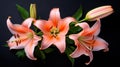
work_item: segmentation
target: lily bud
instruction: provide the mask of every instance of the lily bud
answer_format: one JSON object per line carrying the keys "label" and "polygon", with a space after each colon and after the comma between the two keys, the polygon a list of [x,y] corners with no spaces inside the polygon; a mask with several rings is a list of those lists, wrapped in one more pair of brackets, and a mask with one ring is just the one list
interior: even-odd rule
{"label": "lily bud", "polygon": [[92,10],[87,13],[85,19],[89,21],[95,21],[95,20],[103,18],[113,13],[113,9],[112,6],[108,5],[104,6],[98,7]]}
{"label": "lily bud", "polygon": [[30,7],[30,17],[32,18],[36,18],[36,4],[31,4]]}

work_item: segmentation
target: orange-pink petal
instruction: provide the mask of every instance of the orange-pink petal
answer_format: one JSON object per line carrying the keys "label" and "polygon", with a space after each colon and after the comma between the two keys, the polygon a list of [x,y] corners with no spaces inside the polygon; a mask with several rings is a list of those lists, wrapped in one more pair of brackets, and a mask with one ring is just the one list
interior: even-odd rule
{"label": "orange-pink petal", "polygon": [[43,38],[40,49],[42,50],[47,48],[52,45],[55,41],[54,37],[47,35],[43,35]]}
{"label": "orange-pink petal", "polygon": [[60,19],[61,19],[60,15],[59,8],[53,8],[50,13],[49,20],[52,21],[54,27],[55,26],[56,27],[57,26]]}
{"label": "orange-pink petal", "polygon": [[12,24],[12,21],[11,23],[10,18],[7,19],[7,24],[8,28],[12,34],[16,34],[17,33],[22,34],[27,32],[30,31],[29,29],[19,24]]}
{"label": "orange-pink petal", "polygon": [[97,51],[105,49],[103,50],[108,51],[109,50],[108,45],[108,43],[104,40],[101,38],[97,37],[94,44],[93,45],[93,51]]}
{"label": "orange-pink petal", "polygon": [[45,34],[47,33],[48,34],[49,33],[52,26],[53,26],[52,22],[44,20],[38,20],[33,24],[38,28]]}
{"label": "orange-pink petal", "polygon": [[39,43],[38,42],[34,42],[34,40],[30,40],[25,47],[25,52],[27,57],[32,60],[37,60],[37,58],[35,58],[33,52],[34,54],[34,50],[35,46]]}
{"label": "orange-pink petal", "polygon": [[59,36],[56,38],[56,42],[55,40],[54,44],[60,51],[62,54],[65,50],[66,46],[65,40],[65,36]]}
{"label": "orange-pink petal", "polygon": [[100,32],[101,24],[100,19],[98,19],[95,24],[91,27],[90,31],[93,35],[97,36]]}
{"label": "orange-pink petal", "polygon": [[81,23],[76,24],[76,26],[80,26],[83,30],[89,30],[90,28],[88,24],[89,23],[83,22]]}
{"label": "orange-pink petal", "polygon": [[63,19],[64,20],[59,21],[58,26],[59,32],[60,30],[60,34],[65,34],[63,35],[67,34],[67,33],[69,29],[69,25],[71,22],[75,22],[75,19],[71,17],[67,17]]}
{"label": "orange-pink petal", "polygon": [[[76,41],[78,40],[79,34],[72,34],[68,36],[70,37],[69,38],[75,41]],[[77,45],[76,42],[75,43],[75,45]]]}
{"label": "orange-pink petal", "polygon": [[85,50],[82,48],[80,44],[77,44],[77,48],[73,51],[75,52],[73,52],[69,55],[73,58],[77,58],[84,54],[86,54]]}
{"label": "orange-pink petal", "polygon": [[29,28],[34,20],[33,18],[27,18],[27,19],[23,21],[22,25]]}

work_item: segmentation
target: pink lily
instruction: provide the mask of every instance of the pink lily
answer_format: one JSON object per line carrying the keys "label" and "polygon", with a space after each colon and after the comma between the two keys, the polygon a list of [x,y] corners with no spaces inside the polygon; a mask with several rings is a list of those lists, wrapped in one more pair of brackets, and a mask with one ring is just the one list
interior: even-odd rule
{"label": "pink lily", "polygon": [[61,19],[60,15],[59,8],[53,8],[50,13],[50,15],[48,21],[44,20],[38,20],[33,24],[40,29],[43,33],[43,41],[42,41],[40,49],[45,49],[52,45],[55,45],[60,51],[62,54],[65,50],[66,46],[65,40],[65,36],[67,33],[69,29],[69,23],[73,21],[75,21],[75,19],[71,17],[67,17],[63,19]]}
{"label": "pink lily", "polygon": [[34,31],[30,29],[31,24],[34,19],[33,18],[29,18],[24,21],[21,25],[19,24],[12,24],[12,21],[11,23],[10,18],[7,19],[7,24],[8,28],[13,35],[7,42],[8,42],[8,47],[9,45],[10,49],[23,49],[24,47],[26,55],[29,59],[33,60],[37,60],[36,59],[33,54],[35,46],[37,45],[39,40],[41,40],[41,38],[36,35],[35,35]]}
{"label": "pink lily", "polygon": [[73,58],[76,58],[84,54],[85,55],[90,57],[90,61],[85,64],[89,64],[93,59],[93,56],[92,51],[98,51],[104,49],[106,50],[104,51],[108,51],[108,43],[104,40],[102,38],[98,37],[99,32],[100,34],[100,29],[101,23],[100,25],[100,20],[96,20],[98,21],[90,28],[88,24],[86,22],[80,23],[79,22],[76,26],[78,25],[79,26],[83,28],[83,29],[80,33],[76,34],[72,34],[68,37],[76,42],[75,43],[75,44],[77,47],[74,52],[69,55]]}

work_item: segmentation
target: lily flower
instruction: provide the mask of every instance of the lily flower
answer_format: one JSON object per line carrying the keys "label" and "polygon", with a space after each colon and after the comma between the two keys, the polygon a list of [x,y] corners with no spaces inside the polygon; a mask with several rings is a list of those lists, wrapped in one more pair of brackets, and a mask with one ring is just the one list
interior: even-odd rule
{"label": "lily flower", "polygon": [[74,52],[69,55],[73,58],[76,58],[82,55],[85,55],[90,57],[90,61],[86,63],[87,65],[93,60],[93,56],[92,51],[97,51],[105,49],[103,50],[108,51],[108,43],[104,40],[102,38],[98,37],[99,32],[100,34],[100,29],[101,23],[100,25],[100,20],[96,20],[98,21],[90,28],[88,24],[86,22],[80,23],[79,23],[75,26],[79,26],[82,27],[83,30],[79,33],[77,34],[73,34],[69,35],[69,38],[73,40],[74,40],[76,46],[77,46]]}
{"label": "lily flower", "polygon": [[41,38],[36,35],[35,35],[34,31],[30,29],[31,24],[34,19],[33,18],[29,18],[24,21],[21,25],[19,24],[12,24],[12,22],[11,22],[9,17],[8,16],[7,23],[8,28],[13,35],[7,42],[9,47],[11,48],[9,49],[23,49],[24,47],[25,52],[27,57],[32,60],[36,60],[36,59],[33,54],[34,53],[34,49],[36,45],[37,45],[39,40],[41,40]]}
{"label": "lily flower", "polygon": [[45,49],[52,45],[55,45],[60,51],[62,54],[65,50],[66,46],[65,40],[65,36],[67,33],[69,29],[69,23],[73,21],[75,21],[75,19],[71,17],[67,17],[63,19],[61,19],[60,15],[59,8],[53,8],[50,13],[50,15],[48,21],[44,20],[37,20],[34,24],[36,27],[40,29],[43,33],[43,38],[40,49],[43,50],[41,49]]}

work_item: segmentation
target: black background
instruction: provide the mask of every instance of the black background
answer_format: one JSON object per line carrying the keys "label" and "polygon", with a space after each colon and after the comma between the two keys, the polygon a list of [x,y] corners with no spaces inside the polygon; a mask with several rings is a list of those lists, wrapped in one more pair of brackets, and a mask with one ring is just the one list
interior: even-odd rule
{"label": "black background", "polygon": [[96,7],[104,5],[112,5],[114,10],[114,13],[111,15],[107,17],[102,19],[101,21],[102,23],[101,32],[99,36],[104,39],[109,43],[109,52],[104,53],[104,52],[101,51],[93,52],[94,58],[90,65],[87,66],[84,64],[87,60],[88,62],[88,57],[82,56],[75,61],[75,66],[73,67],[102,67],[111,65],[115,67],[117,66],[119,67],[120,53],[120,46],[119,42],[120,32],[119,27],[120,20],[119,22],[120,14],[120,1],[118,0],[1,0],[0,3],[0,67],[4,66],[23,67],[60,67],[71,67],[71,63],[70,62],[64,55],[64,54],[55,53],[48,55],[48,57],[46,61],[46,64],[42,64],[44,63],[39,60],[37,61],[32,61],[28,59],[22,60],[20,59],[14,54],[8,48],[1,46],[7,43],[5,42],[12,36],[8,29],[6,25],[6,20],[8,16],[12,16],[13,23],[21,23],[23,20],[20,16],[16,8],[16,4],[18,4],[24,7],[28,10],[29,10],[29,5],[32,3],[36,3],[37,5],[37,12],[39,17],[40,15],[42,19],[47,19],[49,15],[50,10],[55,7],[61,8],[60,9],[61,17],[63,18],[67,16],[72,16],[79,7],[81,4],[83,8],[83,18],[87,12],[88,11]]}

